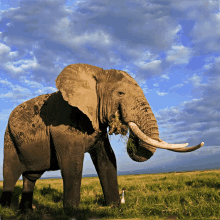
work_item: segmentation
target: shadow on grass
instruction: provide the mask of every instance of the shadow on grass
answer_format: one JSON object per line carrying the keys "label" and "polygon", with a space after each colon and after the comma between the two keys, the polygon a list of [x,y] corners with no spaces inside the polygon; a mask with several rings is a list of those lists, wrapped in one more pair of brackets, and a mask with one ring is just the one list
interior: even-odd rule
{"label": "shadow on grass", "polygon": [[[9,219],[12,220],[28,220],[26,219],[37,220],[39,219],[44,220],[56,220],[60,219],[67,220],[74,219],[79,220],[84,219],[82,220],[93,219],[97,219],[105,217],[107,218],[113,216],[109,216],[109,214],[104,212],[100,212],[100,209],[96,211],[92,210],[92,211],[88,208],[65,209],[65,212],[62,206],[62,208],[52,208],[44,204],[40,203],[36,200],[33,197],[33,203],[35,207],[33,211],[29,211],[22,215],[18,209],[19,207],[19,196],[21,196],[22,192],[22,188],[17,186],[16,186],[13,191],[10,209],[16,213],[16,215],[9,218],[5,218],[5,214],[0,213],[0,219],[3,220]],[[44,197],[50,196],[55,203],[61,202],[63,198],[63,194],[57,190],[52,188],[49,186],[39,190],[40,194]],[[96,203],[100,206],[103,206],[104,209],[105,205],[106,207],[104,197],[101,195],[97,195],[95,201],[94,199],[94,203]],[[87,205],[91,204],[91,200],[90,202],[85,201],[84,204]],[[36,186],[35,191],[38,190]],[[0,198],[2,193],[1,191]]]}

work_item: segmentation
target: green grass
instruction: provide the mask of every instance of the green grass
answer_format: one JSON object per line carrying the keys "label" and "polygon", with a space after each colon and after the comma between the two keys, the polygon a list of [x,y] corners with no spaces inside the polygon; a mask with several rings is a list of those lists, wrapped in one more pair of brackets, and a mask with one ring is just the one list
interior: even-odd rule
{"label": "green grass", "polygon": [[[22,219],[69,219],[77,213],[78,219],[100,218],[105,219],[130,219],[134,218],[139,219],[212,219],[220,219],[220,170],[214,170],[210,171],[201,171],[177,173],[148,174],[138,175],[132,175],[118,176],[119,188],[120,194],[125,186],[125,203],[118,207],[110,207],[104,206],[104,198],[98,177],[83,178],[81,189],[81,200],[79,208],[73,212],[68,216],[64,214],[62,199],[63,184],[62,179],[38,180],[35,187],[33,204],[35,208],[33,212],[22,216],[18,213],[18,207],[21,197],[22,185],[22,181],[18,181],[15,188],[12,200],[12,205],[11,209],[0,207],[0,215],[7,218],[12,217],[16,217]],[[48,218],[44,215],[49,213],[51,218]],[[1,190],[4,182],[0,182]]]}

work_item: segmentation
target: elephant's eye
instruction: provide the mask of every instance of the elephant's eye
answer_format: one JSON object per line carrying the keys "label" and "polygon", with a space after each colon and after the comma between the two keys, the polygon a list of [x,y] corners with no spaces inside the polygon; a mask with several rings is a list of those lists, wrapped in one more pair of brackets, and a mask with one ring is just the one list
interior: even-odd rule
{"label": "elephant's eye", "polygon": [[126,93],[122,92],[118,92],[120,96],[121,95],[124,95]]}

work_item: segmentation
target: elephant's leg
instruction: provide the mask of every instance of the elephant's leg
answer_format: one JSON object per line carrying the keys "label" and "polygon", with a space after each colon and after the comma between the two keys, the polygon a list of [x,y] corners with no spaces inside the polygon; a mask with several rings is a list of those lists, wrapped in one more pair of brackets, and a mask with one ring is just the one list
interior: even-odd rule
{"label": "elephant's leg", "polygon": [[8,127],[5,134],[4,147],[4,156],[3,175],[4,180],[3,183],[3,189],[0,201],[0,205],[10,207],[12,194],[13,191],[16,183],[22,173],[24,168],[20,161],[13,142],[12,141],[8,132]]}
{"label": "elephant's leg", "polygon": [[70,153],[67,157],[62,160],[61,172],[63,180],[63,190],[64,196],[63,201],[63,205],[65,209],[78,207],[78,206],[80,202],[80,191],[82,175],[83,164],[84,156],[84,151],[79,151],[81,152],[76,151],[74,154]]}
{"label": "elephant's leg", "polygon": [[51,143],[53,143],[55,149],[59,167],[60,167],[63,180],[63,205],[66,212],[70,208],[78,207],[80,200],[80,191],[82,175],[83,164],[85,149],[83,136],[76,134],[74,137],[74,134],[70,127],[65,125],[61,125],[52,127],[51,125],[50,130],[52,139]]}
{"label": "elephant's leg", "polygon": [[117,176],[117,168],[115,155],[110,145],[108,138],[103,139],[105,140],[100,140],[93,149],[89,152],[92,159],[93,163],[94,164],[99,177],[103,192],[106,203],[106,205],[109,205],[113,203],[117,205],[121,204],[120,203],[120,199],[118,187]]}
{"label": "elephant's leg", "polygon": [[32,210],[33,194],[34,189],[37,178],[38,180],[44,172],[38,173],[31,173],[31,174],[27,172],[23,174],[23,186],[21,202],[20,203],[19,208],[21,211],[22,212],[27,212],[28,210]]}

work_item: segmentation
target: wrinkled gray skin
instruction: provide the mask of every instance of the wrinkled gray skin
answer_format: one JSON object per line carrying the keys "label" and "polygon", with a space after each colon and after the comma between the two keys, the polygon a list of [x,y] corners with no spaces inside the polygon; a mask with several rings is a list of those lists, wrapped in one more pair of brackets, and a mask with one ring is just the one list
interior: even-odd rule
{"label": "wrinkled gray skin", "polygon": [[[42,95],[25,102],[14,109],[10,116],[5,133],[4,142],[4,166],[3,171],[4,179],[2,196],[0,202],[4,206],[10,206],[12,193],[17,180],[22,173],[23,179],[23,189],[20,209],[24,211],[32,208],[33,192],[36,180],[40,178],[45,171],[61,169],[63,181],[64,198],[63,201],[64,208],[78,207],[80,200],[80,191],[84,153],[87,152],[90,154],[100,180],[106,204],[109,205],[113,203],[120,204],[120,199],[118,190],[116,161],[114,153],[110,145],[107,133],[107,127],[110,126],[110,130],[116,134],[126,134],[128,122],[132,122],[136,123],[142,132],[153,139],[159,140],[159,134],[156,120],[146,99],[142,90],[133,78],[124,71],[114,70],[104,70],[101,68],[85,64],[74,64],[66,67],[56,79],[56,85],[59,91],[51,94]],[[156,149],[140,140],[130,130],[129,143],[133,143],[133,148],[127,147],[128,155],[135,161],[142,162],[148,159],[152,156]],[[118,115],[119,126],[112,123],[115,119],[116,111]]]}

